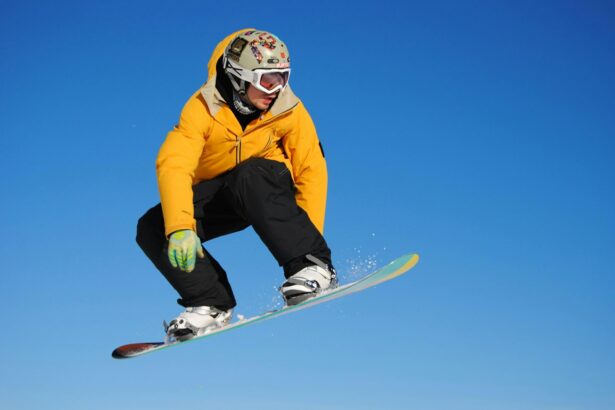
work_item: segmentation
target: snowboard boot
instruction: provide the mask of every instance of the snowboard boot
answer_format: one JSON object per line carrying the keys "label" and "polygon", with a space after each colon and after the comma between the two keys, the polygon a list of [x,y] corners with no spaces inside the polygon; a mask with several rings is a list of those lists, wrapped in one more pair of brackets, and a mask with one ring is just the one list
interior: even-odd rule
{"label": "snowboard boot", "polygon": [[279,289],[285,301],[287,306],[295,305],[314,297],[323,292],[337,287],[337,278],[335,270],[311,255],[306,255],[306,259],[316,264],[302,269],[288,278]]}
{"label": "snowboard boot", "polygon": [[200,336],[210,331],[228,324],[231,320],[233,309],[225,311],[209,306],[199,306],[197,307],[189,307],[176,318],[168,324],[164,323],[165,331],[167,335],[167,342],[178,341],[184,341],[192,338],[196,336]]}

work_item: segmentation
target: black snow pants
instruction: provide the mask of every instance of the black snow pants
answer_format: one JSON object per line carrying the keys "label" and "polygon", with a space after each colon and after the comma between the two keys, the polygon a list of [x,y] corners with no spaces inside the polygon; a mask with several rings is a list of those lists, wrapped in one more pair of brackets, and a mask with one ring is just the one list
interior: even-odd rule
{"label": "black snow pants", "polygon": [[[197,224],[197,233],[202,242],[224,235],[242,230],[251,225],[283,269],[287,278],[304,267],[312,264],[304,258],[309,253],[331,266],[331,252],[323,237],[302,208],[296,204],[293,184],[289,169],[282,163],[261,158],[253,158],[242,163],[229,172],[212,180],[204,181],[193,187],[194,216]],[[195,270],[189,273],[173,268],[168,259],[164,222],[161,205],[159,204],[145,213],[139,220],[137,227],[137,243],[148,257],[180,295],[179,304],[185,307],[196,306],[214,306],[224,310],[234,307],[236,302],[225,271],[205,248],[205,259],[197,257]]]}

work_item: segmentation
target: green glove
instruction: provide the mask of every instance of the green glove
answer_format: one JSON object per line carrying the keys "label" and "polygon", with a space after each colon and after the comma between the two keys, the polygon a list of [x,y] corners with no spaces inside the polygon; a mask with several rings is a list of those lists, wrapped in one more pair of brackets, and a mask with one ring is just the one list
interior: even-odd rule
{"label": "green glove", "polygon": [[204,258],[204,252],[199,238],[195,232],[189,229],[176,231],[169,236],[168,253],[168,257],[170,262],[173,267],[189,273],[193,271],[195,267],[197,253],[200,258]]}

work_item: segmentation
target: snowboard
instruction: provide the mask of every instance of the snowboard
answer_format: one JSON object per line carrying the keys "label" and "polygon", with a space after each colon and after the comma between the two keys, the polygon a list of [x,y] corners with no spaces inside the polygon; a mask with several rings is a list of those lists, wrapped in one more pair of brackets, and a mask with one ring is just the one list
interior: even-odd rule
{"label": "snowboard", "polygon": [[215,329],[205,334],[182,342],[176,341],[168,343],[162,342],[155,342],[135,343],[123,345],[115,349],[112,353],[112,357],[118,359],[125,359],[139,356],[175,346],[192,342],[237,329],[269,319],[297,311],[364,290],[401,275],[416,265],[419,259],[418,254],[407,254],[396,259],[385,266],[366,276],[354,282],[339,286],[331,290],[293,306],[287,306],[252,317],[235,321],[226,326]]}

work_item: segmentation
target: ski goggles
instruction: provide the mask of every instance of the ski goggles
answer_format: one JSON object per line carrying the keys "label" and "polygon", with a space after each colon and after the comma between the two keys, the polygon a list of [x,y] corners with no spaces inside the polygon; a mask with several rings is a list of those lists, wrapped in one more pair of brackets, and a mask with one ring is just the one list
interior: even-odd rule
{"label": "ski goggles", "polygon": [[280,69],[256,69],[253,71],[246,70],[227,59],[226,62],[226,70],[237,77],[249,83],[259,90],[265,93],[270,94],[283,90],[288,83],[291,69],[290,68]]}

